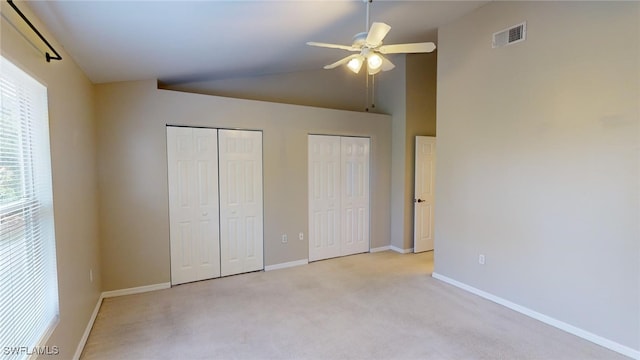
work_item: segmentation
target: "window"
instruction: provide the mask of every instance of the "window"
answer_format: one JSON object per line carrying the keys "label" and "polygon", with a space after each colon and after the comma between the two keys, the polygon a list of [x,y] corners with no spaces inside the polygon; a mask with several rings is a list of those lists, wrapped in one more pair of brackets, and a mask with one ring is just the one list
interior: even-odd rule
{"label": "window", "polygon": [[4,58],[0,57],[0,354],[12,359],[23,358],[37,350],[38,345],[55,325],[58,318],[58,294],[55,247],[47,101],[47,88]]}

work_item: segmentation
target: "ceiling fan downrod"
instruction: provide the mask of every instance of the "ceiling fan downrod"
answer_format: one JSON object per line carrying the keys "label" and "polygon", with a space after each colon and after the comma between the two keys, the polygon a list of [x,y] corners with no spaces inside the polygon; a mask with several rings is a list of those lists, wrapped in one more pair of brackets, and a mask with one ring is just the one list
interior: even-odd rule
{"label": "ceiling fan downrod", "polygon": [[369,29],[370,25],[370,4],[374,1],[372,0],[362,0],[367,3],[366,8],[366,16],[365,31],[366,33]]}
{"label": "ceiling fan downrod", "polygon": [[[370,105],[369,98],[370,94],[369,79],[370,75],[373,84],[374,75],[366,74],[366,82],[365,89],[366,87],[365,96],[365,111],[369,113],[369,103]],[[370,5],[374,0],[363,0],[366,4],[366,14],[365,33],[369,31],[370,27]],[[371,93],[371,109],[375,108],[374,100],[374,93],[373,95],[374,90],[372,88]]]}

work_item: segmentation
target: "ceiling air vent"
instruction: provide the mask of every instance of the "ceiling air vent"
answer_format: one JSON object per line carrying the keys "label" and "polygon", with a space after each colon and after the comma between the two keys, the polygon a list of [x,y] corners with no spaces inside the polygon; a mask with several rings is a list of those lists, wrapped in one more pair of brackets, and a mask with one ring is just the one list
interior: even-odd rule
{"label": "ceiling air vent", "polygon": [[522,23],[500,31],[493,34],[493,38],[492,47],[494,48],[501,47],[524,41],[526,37],[526,22]]}

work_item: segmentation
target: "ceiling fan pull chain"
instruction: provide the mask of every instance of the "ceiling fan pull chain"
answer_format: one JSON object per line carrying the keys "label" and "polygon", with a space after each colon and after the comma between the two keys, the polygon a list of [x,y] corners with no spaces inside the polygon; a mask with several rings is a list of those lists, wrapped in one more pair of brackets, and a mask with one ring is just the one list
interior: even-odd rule
{"label": "ceiling fan pull chain", "polygon": [[369,76],[367,73],[365,76],[366,80],[366,84],[365,99],[365,111],[368,112],[369,110]]}
{"label": "ceiling fan pull chain", "polygon": [[371,108],[374,109],[375,109],[375,75],[372,75],[371,100]]}

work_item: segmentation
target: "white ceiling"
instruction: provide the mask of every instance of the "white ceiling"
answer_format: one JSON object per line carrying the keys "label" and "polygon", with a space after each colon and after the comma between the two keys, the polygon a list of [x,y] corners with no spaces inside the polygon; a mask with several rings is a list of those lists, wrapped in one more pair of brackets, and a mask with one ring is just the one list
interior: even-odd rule
{"label": "white ceiling", "polygon": [[[316,48],[305,45],[307,41],[329,42],[350,45],[352,36],[365,30],[366,4],[361,0],[321,1],[303,0],[291,1],[83,1],[33,1],[28,4],[94,83],[147,79],[158,79],[166,83],[176,83],[317,69],[346,55],[343,50]],[[483,5],[488,1],[390,1],[375,0],[371,6],[371,21],[381,21],[391,25],[392,29],[385,39],[385,43],[437,41],[437,28]]]}

